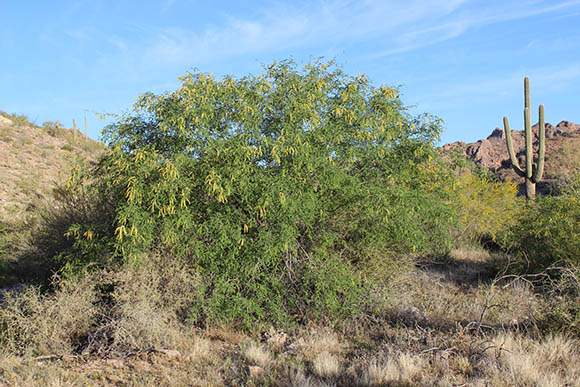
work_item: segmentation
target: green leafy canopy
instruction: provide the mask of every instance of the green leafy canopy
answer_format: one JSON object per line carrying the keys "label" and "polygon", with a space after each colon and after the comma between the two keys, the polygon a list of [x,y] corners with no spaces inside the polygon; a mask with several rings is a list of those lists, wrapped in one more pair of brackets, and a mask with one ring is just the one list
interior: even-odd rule
{"label": "green leafy canopy", "polygon": [[104,130],[104,138],[112,150],[104,157],[96,174],[101,188],[114,201],[114,224],[112,228],[76,224],[72,234],[80,248],[90,242],[99,257],[77,251],[65,254],[63,260],[81,265],[103,259],[102,249],[95,249],[94,244],[110,246],[109,260],[137,262],[153,249],[161,249],[169,255],[189,261],[205,278],[204,300],[193,314],[195,318],[215,317],[228,320],[283,320],[291,315],[299,319],[311,314],[339,315],[351,311],[359,302],[369,268],[382,267],[381,273],[395,272],[403,262],[401,253],[412,251],[430,252],[447,249],[452,215],[444,188],[448,178],[434,160],[433,145],[440,133],[440,121],[427,115],[411,117],[394,88],[371,86],[365,76],[346,76],[336,65],[313,61],[300,69],[291,60],[270,64],[261,75],[217,80],[209,74],[189,73],[182,78],[179,90],[161,95],[147,93],[140,97],[133,112]]}

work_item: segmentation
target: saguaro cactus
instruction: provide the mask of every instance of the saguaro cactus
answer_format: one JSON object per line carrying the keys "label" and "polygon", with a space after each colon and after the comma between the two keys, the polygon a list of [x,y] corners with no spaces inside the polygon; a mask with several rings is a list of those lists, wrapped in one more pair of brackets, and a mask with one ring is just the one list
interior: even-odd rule
{"label": "saguaro cactus", "polygon": [[530,98],[529,89],[529,79],[525,76],[524,83],[524,118],[525,136],[526,162],[525,171],[520,168],[513,146],[508,117],[504,116],[503,120],[507,147],[513,169],[517,174],[525,179],[526,197],[531,200],[535,199],[536,187],[536,183],[542,178],[544,166],[545,152],[545,132],[544,109],[544,105],[539,105],[539,150],[537,159],[537,163],[533,163],[533,136],[531,128]]}

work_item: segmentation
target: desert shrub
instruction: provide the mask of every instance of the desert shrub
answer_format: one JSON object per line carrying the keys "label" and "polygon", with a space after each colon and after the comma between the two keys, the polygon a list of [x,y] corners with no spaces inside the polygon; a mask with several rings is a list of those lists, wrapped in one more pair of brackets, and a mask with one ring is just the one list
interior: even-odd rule
{"label": "desert shrub", "polygon": [[72,353],[79,347],[85,345],[86,336],[95,321],[97,310],[94,304],[96,297],[93,284],[89,281],[72,281],[59,281],[57,287],[53,293],[43,294],[38,287],[32,286],[16,289],[11,292],[4,293],[4,299],[0,308],[0,348],[13,353],[27,353],[35,355],[58,353]]}
{"label": "desert shrub", "polygon": [[14,139],[14,131],[11,127],[7,126],[5,127],[0,127],[0,140],[5,142],[8,143],[12,142]]}
{"label": "desert shrub", "polygon": [[2,111],[0,115],[11,120],[14,126],[27,126],[34,127],[35,125],[29,121],[28,117],[26,115],[12,114],[7,113]]}
{"label": "desert shrub", "polygon": [[86,349],[95,352],[142,350],[150,348],[168,348],[179,349],[191,344],[187,340],[187,325],[193,305],[200,303],[203,298],[201,278],[189,265],[176,257],[162,256],[157,253],[150,253],[141,266],[129,265],[119,270],[97,272],[92,275],[97,281],[101,294],[102,309],[106,317],[101,320],[90,333],[94,340]]}
{"label": "desert shrub", "polygon": [[548,182],[546,191],[548,195],[555,196],[559,196],[565,193],[568,189],[571,183],[570,177],[563,175],[558,175],[554,176],[550,176],[553,178]]}
{"label": "desert shrub", "polygon": [[7,274],[8,269],[7,256],[10,250],[10,242],[11,227],[6,223],[0,220],[0,283],[5,283],[5,277]]}
{"label": "desert shrub", "polygon": [[458,176],[454,186],[456,196],[455,207],[458,213],[460,227],[459,236],[469,241],[480,241],[484,239],[491,239],[496,242],[505,230],[513,224],[522,204],[522,200],[517,198],[517,185],[510,181],[499,181],[490,176],[474,171],[468,171]]}
{"label": "desert shrub", "polygon": [[43,123],[43,127],[47,134],[48,134],[53,137],[60,137],[64,136],[65,130],[63,124],[58,121],[48,121]]}
{"label": "desert shrub", "polygon": [[[70,273],[74,272],[81,273],[87,265],[111,268],[111,248],[101,236],[113,233],[114,207],[110,196],[100,184],[90,183],[103,171],[100,165],[91,166],[88,162],[79,160],[73,163],[70,177],[65,184],[56,186],[52,191],[52,200],[48,203],[40,203],[32,209],[25,223],[14,227],[6,236],[10,236],[9,253],[10,261],[14,263],[10,269],[10,276],[21,282],[35,283],[44,286],[51,286],[50,279],[57,272]],[[78,178],[81,173],[86,177],[82,185]],[[87,177],[89,173],[93,176],[92,180]],[[84,238],[76,238],[80,234]]]}
{"label": "desert shrub", "polygon": [[43,290],[37,286],[21,286],[3,294],[0,306],[0,349],[13,353],[45,354],[104,353],[162,348],[182,349],[192,344],[188,339],[187,324],[190,308],[204,296],[200,292],[201,280],[189,265],[173,257],[160,256],[152,252],[142,265],[125,267],[115,270],[86,271],[77,276],[66,279],[54,277],[52,291]]}
{"label": "desert shrub", "polygon": [[[18,216],[14,216],[10,221],[4,220],[0,220],[0,288],[9,287],[21,279],[16,275],[14,265],[19,252],[28,247],[28,238],[30,234],[30,226],[34,223],[34,219],[30,216],[26,216],[24,221]],[[9,219],[8,215],[5,219]]]}
{"label": "desert shrub", "polygon": [[533,202],[527,202],[525,208],[516,218],[515,222],[506,234],[503,242],[504,246],[512,249],[518,257],[518,267],[522,270],[534,272],[540,271],[557,264],[570,265],[575,268],[580,268],[580,175],[578,175],[568,187],[565,193],[557,197],[545,196],[540,196]]}
{"label": "desert shrub", "polygon": [[[103,130],[111,150],[103,157],[99,176],[89,175],[112,200],[115,220],[108,225],[77,223],[67,230],[73,247],[61,256],[70,268],[103,261],[99,256],[103,247],[116,262],[137,263],[153,248],[186,260],[204,279],[205,297],[191,312],[195,322],[208,318],[249,323],[257,320],[284,321],[324,315],[337,316],[352,312],[362,297],[364,269],[374,262],[396,271],[410,251],[425,253],[449,248],[449,225],[453,218],[446,186],[448,177],[434,159],[433,143],[439,134],[439,121],[426,116],[411,117],[393,88],[370,86],[366,77],[349,77],[332,65],[313,63],[300,70],[291,61],[270,65],[262,75],[218,80],[207,74],[186,74],[179,90],[163,95],[145,94],[137,101],[134,112]],[[81,177],[79,187],[91,186]]]}
{"label": "desert shrub", "polygon": [[79,145],[81,149],[87,153],[92,154],[96,154],[98,155],[103,152],[105,147],[102,143],[88,139],[83,139]]}
{"label": "desert shrub", "polygon": [[580,277],[580,271],[578,268],[568,271],[552,271],[547,273],[559,276],[552,284],[545,295],[546,301],[537,317],[537,325],[545,332],[558,332],[580,337],[580,282],[577,281]]}

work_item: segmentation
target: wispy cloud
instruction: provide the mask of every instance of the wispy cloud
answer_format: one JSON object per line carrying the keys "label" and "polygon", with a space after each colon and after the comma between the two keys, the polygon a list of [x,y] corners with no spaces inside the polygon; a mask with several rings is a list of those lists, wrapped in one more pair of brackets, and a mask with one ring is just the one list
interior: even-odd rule
{"label": "wispy cloud", "polygon": [[[477,7],[472,4],[468,9],[457,7],[455,11],[438,20],[433,17],[417,20],[416,25],[412,25],[405,31],[394,39],[395,47],[374,53],[369,57],[373,58],[406,52],[458,37],[473,28],[486,25],[528,18],[534,16],[548,14],[571,8],[580,5],[580,1],[575,0],[556,3],[541,1],[530,1],[513,4],[508,3],[498,6],[485,5]],[[422,29],[420,25],[428,25]]]}
{"label": "wispy cloud", "polygon": [[[475,27],[546,14],[560,15],[562,11],[571,12],[580,10],[580,0],[559,1],[547,0],[532,0],[500,3],[469,0],[392,0],[386,1],[314,0],[305,2],[273,3],[268,7],[244,17],[227,14],[213,24],[200,29],[181,26],[170,26],[163,28],[142,27],[142,32],[122,39],[117,36],[103,37],[107,33],[90,31],[85,28],[67,30],[68,37],[86,40],[89,33],[98,34],[113,48],[102,54],[99,62],[118,63],[126,67],[146,69],[180,66],[200,65],[239,56],[281,52],[296,49],[312,50],[318,52],[329,47],[344,47],[367,44],[366,49],[357,51],[358,56],[368,60],[408,52],[456,38]],[[173,6],[174,0],[166,0],[160,5],[162,13]]]}
{"label": "wispy cloud", "polygon": [[[201,28],[180,26],[154,27],[150,25],[133,24],[125,28],[130,34],[117,31],[113,34],[89,25],[63,30],[67,37],[81,42],[89,40],[105,43],[91,64],[95,78],[102,75],[103,71],[109,72],[111,77],[122,82],[133,82],[169,68],[187,68],[249,55],[258,56],[265,53],[275,57],[277,53],[300,50],[317,53],[336,46],[345,51],[354,46],[358,60],[373,60],[412,51],[457,38],[477,27],[543,15],[557,17],[580,10],[580,0],[533,0],[494,2],[475,0],[392,0],[384,1],[362,0],[314,0],[290,2],[272,2],[268,7],[243,16],[224,13],[210,25]],[[442,103],[466,94],[497,92],[508,84],[522,78],[522,70],[505,77],[451,85],[442,89],[434,100]],[[578,75],[578,64],[535,74],[536,83],[549,76],[555,84]],[[164,0],[160,5],[161,12],[176,6],[173,0]],[[538,45],[555,45],[554,39],[548,42],[532,41],[528,50]],[[570,44],[569,40],[563,39],[561,45]],[[429,100],[425,94],[421,100]]]}
{"label": "wispy cloud", "polygon": [[410,51],[459,37],[470,29],[480,26],[520,19],[578,8],[580,1],[537,1],[497,3],[480,3],[466,0],[362,1],[331,0],[305,3],[296,6],[277,4],[261,12],[258,17],[247,19],[232,16],[226,17],[221,24],[208,27],[201,31],[179,28],[160,29],[146,41],[142,42],[143,61],[157,65],[187,63],[202,63],[242,55],[337,44],[353,44],[366,39],[382,39],[382,44],[367,54],[366,58],[376,58]]}
{"label": "wispy cloud", "polygon": [[415,24],[425,19],[442,17],[454,13],[466,0],[395,1],[377,2],[368,0],[363,2],[345,1],[324,1],[308,3],[301,6],[293,6],[278,4],[261,12],[258,19],[243,19],[232,16],[225,18],[222,25],[209,27],[202,31],[196,31],[180,28],[171,28],[159,30],[153,40],[146,43],[145,57],[147,61],[175,63],[182,62],[204,62],[233,56],[300,47],[304,48],[338,42],[347,43],[355,43],[362,39],[379,37],[384,35],[399,36],[406,30],[406,26]]}

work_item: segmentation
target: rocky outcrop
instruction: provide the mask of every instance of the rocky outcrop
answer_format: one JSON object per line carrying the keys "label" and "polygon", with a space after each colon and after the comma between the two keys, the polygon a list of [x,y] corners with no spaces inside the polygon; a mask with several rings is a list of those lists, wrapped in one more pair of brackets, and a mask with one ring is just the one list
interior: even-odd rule
{"label": "rocky outcrop", "polygon": [[[473,143],[456,142],[442,146],[442,151],[449,151],[453,149],[460,149],[469,159],[478,163],[487,168],[494,169],[501,168],[507,162],[509,162],[509,157],[506,146],[504,129],[499,128],[495,128],[487,138]],[[549,139],[559,139],[559,137],[565,137],[572,138],[580,135],[580,125],[572,123],[568,121],[561,121],[556,127],[546,122],[546,137]],[[516,152],[521,158],[525,145],[525,138],[523,130],[512,130],[512,136]],[[535,136],[534,145],[537,145],[538,141],[537,135],[538,129],[538,123],[531,128]]]}
{"label": "rocky outcrop", "polygon": [[[473,143],[457,142],[444,145],[440,148],[445,155],[453,151],[462,153],[469,159],[494,172],[497,176],[503,179],[511,178],[519,182],[519,178],[512,170],[505,140],[505,134],[503,128],[495,128],[487,138]],[[546,122],[546,150],[545,181],[540,185],[539,190],[543,186],[549,185],[550,181],[567,174],[571,162],[569,153],[577,152],[580,160],[580,125],[567,121],[562,121],[555,126]],[[523,130],[512,130],[512,139],[517,158],[522,166],[525,162],[525,136]],[[538,123],[531,128],[535,137],[533,142],[537,155],[538,137]],[[572,154],[572,158],[577,157]]]}

